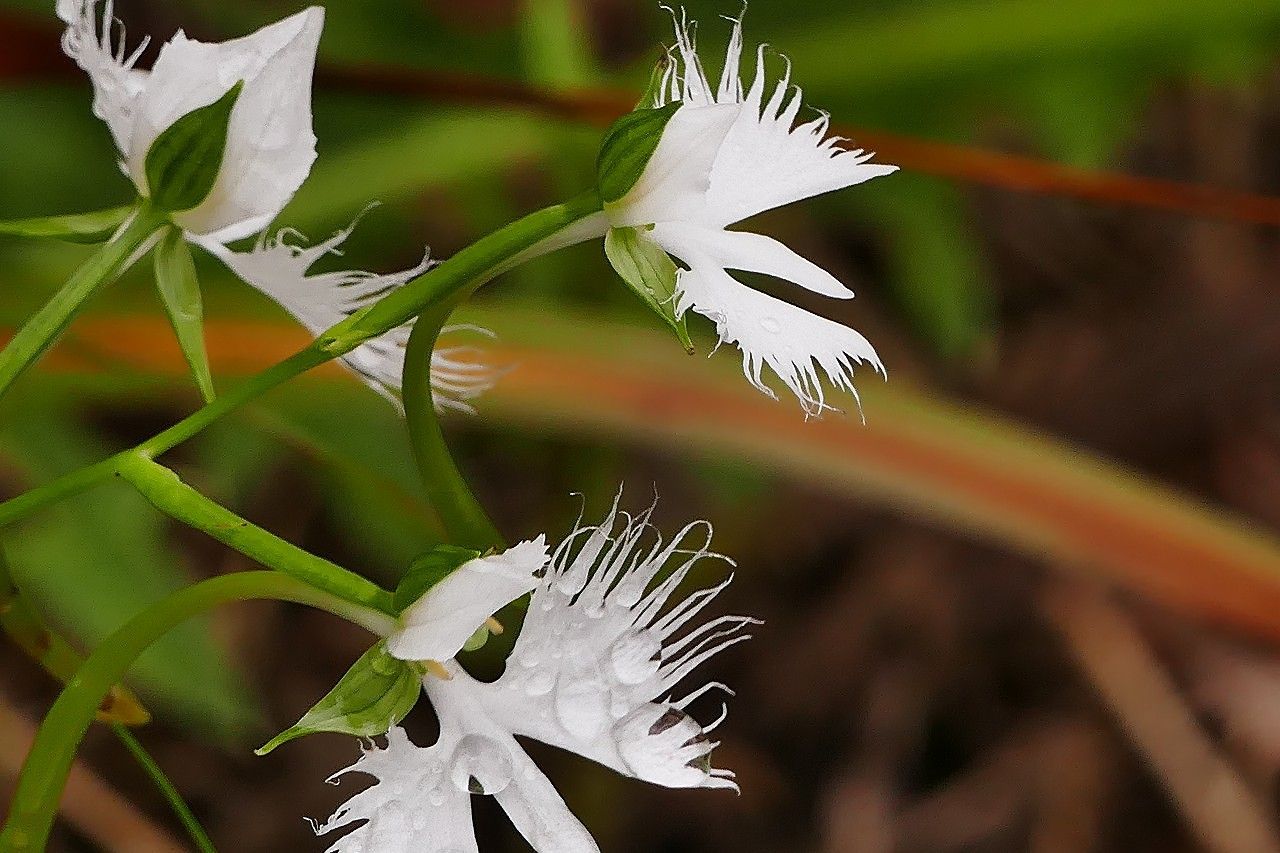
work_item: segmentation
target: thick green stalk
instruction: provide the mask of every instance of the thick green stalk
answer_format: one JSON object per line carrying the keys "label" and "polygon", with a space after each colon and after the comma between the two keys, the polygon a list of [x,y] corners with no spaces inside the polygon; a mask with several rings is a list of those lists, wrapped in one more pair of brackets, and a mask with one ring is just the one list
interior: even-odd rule
{"label": "thick green stalk", "polygon": [[55,342],[89,298],[101,288],[119,278],[135,254],[167,221],[164,214],[142,201],[133,219],[118,236],[104,245],[79,268],[66,283],[18,332],[0,354],[0,398],[4,395],[15,380]]}
{"label": "thick green stalk", "polygon": [[387,614],[393,613],[392,595],[365,578],[294,545],[256,526],[215,502],[181,481],[177,474],[141,453],[118,456],[117,469],[119,474],[160,510],[175,519],[204,532],[251,558],[350,604],[345,616],[377,633],[386,634],[392,629],[394,622]]}
{"label": "thick green stalk", "polygon": [[304,604],[350,618],[351,605],[279,572],[257,571],[221,576],[184,589],[147,609],[105,640],[86,661],[55,702],[38,731],[19,778],[6,823],[0,835],[0,853],[32,853],[43,850],[78,746],[94,717],[98,705],[113,685],[124,677],[137,657],[158,639],[186,620],[226,603],[256,599],[273,599]]}
{"label": "thick green stalk", "polygon": [[414,326],[406,346],[402,383],[402,397],[412,449],[428,496],[443,522],[453,544],[480,550],[504,546],[504,540],[469,487],[448,450],[434,407],[430,379],[431,358],[441,329],[451,312],[451,304],[443,304],[422,314]]}

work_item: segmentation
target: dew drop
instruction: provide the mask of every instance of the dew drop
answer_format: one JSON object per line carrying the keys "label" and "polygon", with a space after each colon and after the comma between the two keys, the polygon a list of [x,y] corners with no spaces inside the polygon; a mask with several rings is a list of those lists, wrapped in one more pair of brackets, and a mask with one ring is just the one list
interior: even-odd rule
{"label": "dew drop", "polygon": [[450,769],[450,780],[460,791],[490,795],[503,791],[509,784],[513,773],[511,756],[505,748],[490,738],[472,734],[462,738],[454,752]]}
{"label": "dew drop", "polygon": [[640,684],[657,672],[661,663],[661,646],[657,638],[646,631],[631,631],[616,641],[610,650],[610,655],[613,672],[621,683],[631,685]]}
{"label": "dew drop", "polygon": [[772,317],[765,317],[760,320],[761,327],[767,332],[773,334],[777,334],[781,332],[781,325],[778,320]]}
{"label": "dew drop", "polygon": [[558,721],[565,730],[579,738],[590,740],[603,730],[608,720],[608,687],[597,679],[583,679],[563,684],[555,697],[555,710]]}
{"label": "dew drop", "polygon": [[548,670],[539,670],[532,673],[524,682],[524,692],[530,696],[540,696],[545,695],[553,689],[555,682],[555,674]]}

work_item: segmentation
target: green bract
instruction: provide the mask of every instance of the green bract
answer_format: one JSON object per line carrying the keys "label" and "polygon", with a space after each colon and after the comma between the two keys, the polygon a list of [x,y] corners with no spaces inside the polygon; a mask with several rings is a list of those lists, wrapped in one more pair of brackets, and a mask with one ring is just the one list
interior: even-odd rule
{"label": "green bract", "polygon": [[635,186],[657,147],[667,124],[681,105],[679,101],[654,109],[639,109],[627,114],[614,123],[605,134],[597,160],[597,184],[601,200],[607,204],[620,200]]}
{"label": "green bract", "polygon": [[677,317],[675,288],[678,269],[666,252],[650,241],[642,239],[637,229],[628,227],[610,229],[605,238],[605,251],[611,265],[631,290],[674,329],[684,347],[692,354],[693,349],[683,317]]}
{"label": "green bract", "polygon": [[187,211],[198,206],[210,195],[221,169],[231,114],[243,88],[243,82],[238,82],[225,94],[213,103],[184,115],[157,137],[146,156],[145,172],[151,200],[156,207],[167,212]]}
{"label": "green bract", "polygon": [[416,602],[429,590],[450,575],[464,564],[480,556],[482,552],[449,545],[438,545],[414,561],[394,592],[393,607],[398,614]]}
{"label": "green bract", "polygon": [[37,238],[54,238],[77,243],[98,243],[106,241],[118,230],[136,209],[133,204],[87,213],[21,219],[0,222],[0,234]]}
{"label": "green bract", "polygon": [[415,705],[421,690],[421,671],[413,664],[396,659],[387,652],[383,642],[379,642],[358,660],[331,691],[305,714],[296,724],[278,735],[256,751],[257,755],[265,755],[286,742],[315,732],[332,732],[371,738],[383,734],[401,721]]}
{"label": "green bract", "polygon": [[179,344],[203,399],[208,402],[214,399],[215,393],[204,339],[202,298],[194,264],[189,247],[178,228],[170,228],[157,246],[154,255],[154,266],[157,288],[176,335]]}

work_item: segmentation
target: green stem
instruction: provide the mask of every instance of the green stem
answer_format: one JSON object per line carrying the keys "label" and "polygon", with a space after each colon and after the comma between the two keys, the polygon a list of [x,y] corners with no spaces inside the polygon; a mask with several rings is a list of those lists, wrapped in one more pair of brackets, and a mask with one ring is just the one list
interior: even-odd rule
{"label": "green stem", "polygon": [[[62,637],[46,628],[35,609],[17,587],[2,548],[0,548],[0,628],[23,651],[63,684],[69,682],[84,663],[83,657]],[[132,725],[142,725],[150,720],[150,715],[123,684],[114,684],[94,714],[98,720],[109,724],[113,732],[156,785],[188,832],[201,853],[216,853],[205,832],[179,793],[158,765],[128,728]]]}
{"label": "green stem", "polygon": [[96,709],[113,684],[123,679],[136,658],[158,639],[189,618],[231,602],[259,599],[274,599],[312,606],[348,618],[351,605],[279,572],[257,571],[221,576],[187,588],[155,604],[116,631],[96,649],[58,697],[38,731],[19,778],[6,823],[0,834],[0,853],[31,853],[43,850],[78,746],[94,717]]}
{"label": "green stem", "polygon": [[110,479],[116,472],[117,457],[113,457],[70,473],[43,486],[33,489],[0,504],[0,527],[8,526],[56,502],[87,490]]}
{"label": "green stem", "polygon": [[216,849],[201,824],[170,779],[133,733],[126,727],[118,723],[112,725],[113,732],[152,781],[164,797],[200,853],[217,853]]}
{"label": "green stem", "polygon": [[406,346],[402,385],[402,398],[412,450],[425,488],[453,543],[483,551],[491,547],[503,547],[505,542],[466,482],[448,449],[434,406],[430,381],[431,358],[441,329],[451,312],[451,305],[445,304],[423,313],[415,324]]}
{"label": "green stem", "polygon": [[139,452],[118,456],[117,472],[162,512],[207,534],[262,564],[268,566],[349,603],[342,615],[384,636],[394,628],[394,620],[387,615],[394,612],[391,594],[365,578],[294,545],[249,522],[182,482],[176,473]]}
{"label": "green stem", "polygon": [[88,299],[101,288],[119,278],[135,254],[167,221],[164,214],[143,201],[132,220],[119,235],[94,253],[71,277],[67,282],[17,333],[0,354],[0,398],[6,393],[14,381],[56,341]]}
{"label": "green stem", "polygon": [[[599,234],[600,201],[593,191],[569,201],[537,211],[477,241],[437,267],[331,328],[310,346],[252,378],[137,447],[137,451],[154,458],[189,439],[220,418],[292,378],[356,348],[360,344],[406,322],[434,304],[456,304],[485,282],[525,261]],[[83,491],[108,479],[115,470],[115,458],[68,475],[0,505],[0,527],[10,524],[62,498]]]}

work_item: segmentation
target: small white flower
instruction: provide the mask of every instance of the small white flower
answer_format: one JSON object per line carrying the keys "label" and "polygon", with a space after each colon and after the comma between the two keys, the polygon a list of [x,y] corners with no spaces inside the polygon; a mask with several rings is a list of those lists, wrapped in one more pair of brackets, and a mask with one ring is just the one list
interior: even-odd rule
{"label": "small white flower", "polygon": [[148,195],[145,171],[146,156],[156,138],[182,116],[216,101],[241,80],[245,85],[231,116],[222,168],[210,194],[198,207],[175,215],[173,220],[189,232],[226,242],[256,234],[274,219],[308,175],[316,155],[310,101],[312,77],[325,11],[314,6],[246,37],[216,44],[199,43],[179,31],[162,49],[151,71],[138,71],[134,66],[147,41],[128,54],[123,29],[113,17],[113,1],[107,0],[101,16],[97,15],[99,0],[57,0],[56,13],[67,25],[63,40],[64,51],[90,76],[95,92],[93,112],[108,125],[121,155],[122,167],[143,195]]}
{"label": "small white flower", "polygon": [[[221,259],[236,275],[277,302],[313,334],[317,336],[361,308],[427,271],[435,264],[428,257],[411,269],[382,275],[361,271],[341,271],[308,275],[308,270],[327,254],[337,254],[358,223],[359,219],[324,242],[308,247],[297,242],[303,238],[294,231],[285,228],[271,238],[264,231],[251,251],[237,252],[212,239],[193,237],[193,241]],[[469,403],[491,388],[503,371],[483,363],[481,350],[473,346],[451,345],[435,349],[430,372],[435,409],[473,412]],[[343,362],[373,389],[398,405],[406,347],[412,326],[410,322],[369,341],[342,357]],[[489,335],[489,331],[470,325],[445,326],[442,335],[465,333]]]}
{"label": "small white flower", "polygon": [[[668,787],[737,789],[729,772],[710,768],[709,757],[717,744],[708,737],[725,716],[704,727],[685,712],[691,702],[722,684],[708,684],[676,699],[669,692],[698,666],[727,647],[748,638],[741,630],[756,620],[723,616],[692,630],[684,629],[729,582],[699,591],[667,609],[666,605],[697,562],[711,554],[707,541],[684,545],[701,525],[690,525],[668,544],[656,539],[645,515],[635,519],[617,511],[616,505],[600,526],[576,529],[558,549],[533,595],[521,633],[501,678],[489,684],[473,680],[454,661],[447,664],[450,681],[427,678],[423,685],[440,721],[440,738],[429,748],[416,747],[398,728],[390,731],[386,749],[370,746],[355,765],[339,773],[358,772],[374,777],[378,783],[353,797],[316,831],[322,834],[365,822],[331,846],[330,853],[401,851],[459,853],[477,850],[470,814],[470,794],[492,794],[537,853],[596,853],[598,847],[515,737],[531,738],[578,753],[626,775]],[[680,562],[668,575],[662,570],[673,558]]]}
{"label": "small white flower", "polygon": [[523,542],[501,553],[469,560],[431,588],[401,614],[401,628],[387,638],[387,649],[394,657],[412,661],[446,661],[458,653],[469,638],[498,610],[532,591],[540,583],[537,575],[548,563],[549,555],[545,535],[534,540]]}
{"label": "small white flower", "polygon": [[860,362],[884,372],[872,345],[859,333],[744,285],[726,271],[732,269],[761,273],[789,281],[824,296],[847,300],[854,294],[826,271],[770,237],[727,228],[758,213],[894,172],[895,166],[870,163],[871,153],[841,149],[842,138],[827,136],[829,121],[825,113],[797,126],[803,93],[790,85],[790,64],[775,85],[767,82],[764,47],[758,50],[754,80],[746,90],[739,72],[743,43],[741,20],[735,21],[719,86],[712,86],[704,70],[687,20],[676,25],[676,46],[654,107],[678,104],[638,182],[623,198],[605,206],[612,227],[631,227],[684,264],[676,283],[676,315],[691,309],[715,321],[721,341],[737,344],[744,353],[744,373],[756,388],[773,397],[762,379],[762,368],[768,365],[799,398],[808,414],[820,414],[827,406],[817,368],[836,387],[856,394],[851,375]]}

